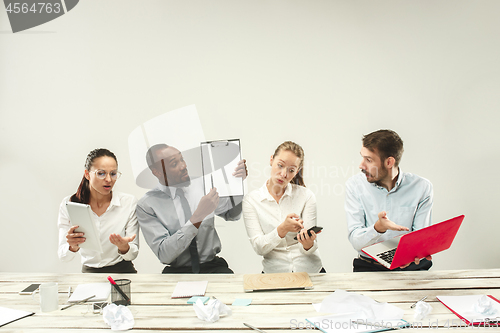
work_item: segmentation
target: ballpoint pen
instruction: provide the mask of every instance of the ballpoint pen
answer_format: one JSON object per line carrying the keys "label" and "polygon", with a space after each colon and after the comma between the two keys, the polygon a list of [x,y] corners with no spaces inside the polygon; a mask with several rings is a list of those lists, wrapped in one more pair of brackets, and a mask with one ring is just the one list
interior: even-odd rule
{"label": "ballpoint pen", "polygon": [[130,299],[116,283],[109,275],[108,278],[107,278],[113,286],[120,294],[126,302],[128,304],[130,304]]}
{"label": "ballpoint pen", "polygon": [[64,310],[73,306],[76,305],[83,303],[97,296],[95,295],[91,295],[93,296],[90,296],[77,302],[70,304],[60,309],[63,310]]}
{"label": "ballpoint pen", "polygon": [[262,333],[266,333],[266,332],[260,329],[246,323],[243,323],[244,325],[252,329]]}
{"label": "ballpoint pen", "polygon": [[414,303],[410,306],[410,308],[414,308],[418,302],[425,300],[427,297],[428,296],[425,296],[418,301]]}

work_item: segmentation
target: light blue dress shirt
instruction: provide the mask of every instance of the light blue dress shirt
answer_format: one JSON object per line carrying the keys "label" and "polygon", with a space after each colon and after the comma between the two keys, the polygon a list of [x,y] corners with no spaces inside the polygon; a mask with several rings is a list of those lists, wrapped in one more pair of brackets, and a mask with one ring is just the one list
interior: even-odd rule
{"label": "light blue dress shirt", "polygon": [[410,173],[403,173],[400,168],[397,182],[394,188],[388,192],[386,188],[368,182],[365,175],[361,173],[350,178],[346,183],[345,209],[347,218],[349,240],[355,249],[361,254],[361,249],[369,245],[389,239],[406,232],[389,230],[384,233],[379,233],[374,229],[374,225],[378,219],[378,213],[386,210],[388,219],[399,225],[408,227],[410,231],[418,230],[431,224],[431,214],[433,202],[433,191],[432,184],[426,179]]}

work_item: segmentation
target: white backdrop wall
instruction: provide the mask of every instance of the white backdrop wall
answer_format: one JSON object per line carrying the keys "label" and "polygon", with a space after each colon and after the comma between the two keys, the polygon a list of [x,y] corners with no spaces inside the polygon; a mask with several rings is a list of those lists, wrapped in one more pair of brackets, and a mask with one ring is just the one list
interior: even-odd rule
{"label": "white backdrop wall", "polygon": [[[145,191],[134,184],[126,139],[134,128],[153,117],[189,104],[196,104],[206,139],[240,138],[250,174],[245,184],[248,191],[261,187],[269,174],[269,157],[280,142],[291,139],[302,145],[306,153],[305,182],[317,195],[319,223],[325,229],[318,239],[324,265],[328,272],[349,272],[355,253],[348,240],[344,210],[344,182],[358,170],[361,135],[384,127],[397,131],[406,143],[401,168],[429,179],[434,185],[435,197],[433,223],[464,213],[467,217],[451,249],[435,256],[434,269],[488,268],[499,267],[500,257],[498,210],[499,178],[495,172],[500,163],[497,134],[500,103],[500,1],[246,1],[84,0],[64,16],[33,29],[13,34],[5,11],[0,9],[0,206],[2,231],[0,235],[1,271],[80,272],[79,260],[64,265],[57,258],[57,213],[62,198],[75,192],[82,175],[85,156],[94,148],[105,147],[116,153],[123,176],[114,189],[141,197]],[[216,221],[223,246],[222,254],[236,273],[261,272],[261,260],[251,248],[242,222]],[[158,273],[163,268],[141,236],[141,249],[135,264],[140,273]]]}

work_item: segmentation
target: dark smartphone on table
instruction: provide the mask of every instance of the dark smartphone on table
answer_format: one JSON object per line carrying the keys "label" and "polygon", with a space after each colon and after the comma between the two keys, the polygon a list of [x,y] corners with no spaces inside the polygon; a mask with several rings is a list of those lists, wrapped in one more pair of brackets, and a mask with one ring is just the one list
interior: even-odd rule
{"label": "dark smartphone on table", "polygon": [[32,294],[39,288],[40,284],[31,284],[31,285],[27,287],[18,293],[21,295],[30,295]]}
{"label": "dark smartphone on table", "polygon": [[[309,228],[307,232],[308,232],[309,238],[312,234],[311,233],[311,230],[315,232],[316,233],[317,233],[323,229],[323,227],[318,226],[314,226],[310,228]],[[296,237],[295,235],[294,240],[297,240],[297,236]]]}

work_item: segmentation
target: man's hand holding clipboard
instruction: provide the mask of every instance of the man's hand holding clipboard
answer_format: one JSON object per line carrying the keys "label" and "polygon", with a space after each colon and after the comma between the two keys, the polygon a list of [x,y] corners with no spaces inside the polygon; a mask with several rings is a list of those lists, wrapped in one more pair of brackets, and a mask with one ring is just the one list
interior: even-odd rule
{"label": "man's hand holding clipboard", "polygon": [[212,188],[216,188],[220,197],[225,197],[240,196],[244,195],[243,186],[243,181],[248,174],[246,166],[246,160],[241,159],[240,142],[237,138],[233,140],[213,141],[201,143],[202,166],[203,172],[205,194],[209,194]]}

